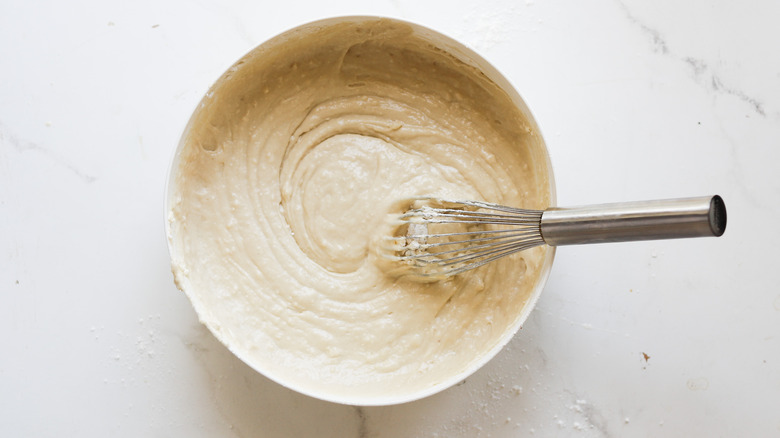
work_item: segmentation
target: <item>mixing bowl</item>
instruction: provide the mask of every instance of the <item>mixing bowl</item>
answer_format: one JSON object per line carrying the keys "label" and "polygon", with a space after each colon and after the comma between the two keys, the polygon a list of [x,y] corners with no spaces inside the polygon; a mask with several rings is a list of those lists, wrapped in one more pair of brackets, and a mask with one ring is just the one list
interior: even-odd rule
{"label": "mixing bowl", "polygon": [[[189,297],[201,321],[232,352],[257,371],[288,388],[323,400],[356,405],[387,405],[411,401],[442,391],[474,373],[504,347],[524,323],[544,287],[555,254],[552,248],[539,249],[538,263],[530,263],[525,278],[520,265],[507,265],[490,275],[507,279],[506,291],[483,287],[477,280],[458,286],[457,293],[445,300],[436,296],[439,286],[415,286],[411,305],[382,312],[400,280],[386,280],[388,293],[363,294],[376,286],[362,286],[360,294],[349,295],[349,287],[376,269],[362,265],[371,254],[354,254],[333,244],[317,247],[312,223],[298,223],[295,200],[322,207],[309,221],[328,223],[328,214],[354,206],[366,188],[359,185],[362,169],[350,162],[338,168],[351,152],[333,152],[337,157],[318,157],[302,138],[323,129],[340,129],[340,140],[373,151],[398,142],[394,136],[416,123],[423,126],[429,113],[391,101],[379,91],[355,104],[365,113],[357,124],[339,118],[339,95],[313,105],[305,99],[319,90],[315,58],[344,69],[347,61],[360,68],[344,91],[367,86],[386,91],[386,81],[408,102],[426,102],[436,97],[441,113],[465,114],[479,124],[517,133],[517,151],[526,161],[507,172],[527,172],[535,183],[524,191],[538,199],[535,208],[551,207],[555,201],[553,175],[544,141],[528,107],[506,78],[478,54],[453,39],[417,24],[380,17],[338,17],[305,24],[276,36],[247,53],[218,79],[195,109],[173,157],[166,192],[166,228],[175,282]],[[423,312],[429,302],[456,316],[443,330],[414,333],[414,324],[404,333],[405,313]],[[349,199],[332,198],[334,188],[321,188],[318,162],[329,172],[355,171],[334,190]],[[289,143],[281,158],[262,148],[234,149],[251,142]],[[461,346],[457,339],[439,352],[431,335],[454,336],[448,330],[465,330]],[[300,97],[304,103],[300,114],[291,121],[275,112]],[[377,108],[395,113],[405,121],[388,126],[371,115]],[[479,114],[461,102],[464,91],[487,101]],[[457,314],[472,305],[482,324],[458,323]],[[426,362],[416,363],[412,354],[401,354],[401,347],[433,351]],[[292,158],[312,161],[312,169],[284,169],[285,161]],[[492,113],[493,103],[511,106],[515,119]],[[501,168],[503,157],[488,154],[473,159]],[[410,88],[402,89],[387,74],[403,75]],[[348,227],[361,227],[364,211],[357,211]],[[369,68],[360,64],[362,53],[376,53]],[[342,51],[335,42],[352,38],[359,42]],[[290,178],[303,180],[304,189],[286,186]],[[512,297],[515,284],[525,281],[520,298]],[[331,135],[324,132],[316,145],[328,144]],[[438,135],[446,137],[453,130],[443,124]],[[268,266],[281,265],[284,259],[290,266],[275,271]],[[340,240],[353,237],[340,226]],[[394,333],[395,338],[383,339],[381,330]],[[436,88],[428,94],[418,91],[428,86]],[[200,170],[198,160],[212,163]],[[431,69],[418,72],[417,62]],[[272,167],[273,160],[281,160],[281,168]],[[477,143],[490,140],[474,134]],[[320,124],[306,129],[309,119]],[[458,179],[447,173],[442,181]],[[370,352],[361,357],[361,344]],[[359,163],[370,167],[372,158]],[[498,197],[506,187],[493,190]],[[308,281],[321,273],[322,279]]]}

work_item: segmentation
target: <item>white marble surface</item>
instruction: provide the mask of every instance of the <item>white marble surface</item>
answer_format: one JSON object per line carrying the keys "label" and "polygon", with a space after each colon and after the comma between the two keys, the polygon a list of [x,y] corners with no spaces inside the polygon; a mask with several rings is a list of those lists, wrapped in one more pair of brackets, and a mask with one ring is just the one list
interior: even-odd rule
{"label": "white marble surface", "polygon": [[[643,1],[636,0],[447,2],[395,1],[263,2],[177,1],[83,2],[0,2],[0,372],[0,436],[452,437],[579,436],[780,436],[780,290],[779,282],[780,144],[780,4],[776,1]],[[171,282],[163,229],[162,198],[168,161],[190,113],[211,82],[246,51],[283,30],[321,17],[358,14],[386,15],[411,20],[449,34],[478,50],[513,82],[534,112],[550,147],[561,205],[720,193],[727,202],[730,223],[723,238],[560,248],[548,286],[527,324],[502,353],[463,384],[427,399],[399,406],[362,408],[331,404],[299,395],[270,382],[237,360],[199,324],[189,303]]]}

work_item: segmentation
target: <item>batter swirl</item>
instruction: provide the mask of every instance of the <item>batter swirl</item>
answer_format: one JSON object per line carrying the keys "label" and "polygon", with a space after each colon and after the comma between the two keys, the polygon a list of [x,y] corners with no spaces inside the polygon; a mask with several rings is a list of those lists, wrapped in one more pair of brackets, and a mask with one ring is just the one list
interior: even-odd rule
{"label": "batter swirl", "polygon": [[519,318],[539,275],[546,251],[541,247],[439,283],[421,284],[387,276],[371,242],[390,231],[385,218],[399,208],[398,200],[421,196],[482,200],[539,209],[547,207],[550,201],[545,157],[539,151],[540,139],[506,94],[477,70],[431,44],[405,24],[384,20],[357,20],[276,39],[247,55],[215,85],[189,124],[174,171],[169,216],[169,236],[176,284],[189,295],[202,321],[239,357],[271,378],[308,394],[329,393],[333,400],[349,402],[420,392],[456,377],[492,349]]}

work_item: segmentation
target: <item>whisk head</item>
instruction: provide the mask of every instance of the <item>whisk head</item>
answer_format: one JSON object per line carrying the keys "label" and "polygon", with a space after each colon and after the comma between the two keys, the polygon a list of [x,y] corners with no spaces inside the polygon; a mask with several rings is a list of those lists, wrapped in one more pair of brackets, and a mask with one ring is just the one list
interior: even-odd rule
{"label": "whisk head", "polygon": [[539,228],[543,211],[516,208],[476,201],[455,201],[430,198],[414,200],[410,208],[397,217],[393,235],[385,238],[383,255],[388,259],[398,262],[397,274],[402,275],[411,275],[424,280],[437,280],[462,273],[511,254],[545,244]]}

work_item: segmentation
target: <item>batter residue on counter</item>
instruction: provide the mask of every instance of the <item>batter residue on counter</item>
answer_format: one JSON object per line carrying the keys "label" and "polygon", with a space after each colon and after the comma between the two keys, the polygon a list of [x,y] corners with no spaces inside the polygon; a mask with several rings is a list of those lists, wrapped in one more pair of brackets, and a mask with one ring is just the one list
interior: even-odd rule
{"label": "batter residue on counter", "polygon": [[445,281],[423,285],[386,275],[370,242],[389,230],[385,219],[398,208],[398,200],[418,196],[481,200],[538,209],[548,207],[550,186],[544,161],[531,145],[540,140],[504,92],[481,73],[420,37],[406,24],[385,20],[360,20],[297,33],[261,46],[232,67],[211,90],[189,125],[174,173],[168,216],[175,282],[189,295],[203,323],[240,358],[273,379],[308,394],[325,394],[337,401],[390,397],[423,391],[457,376],[495,347],[520,316],[539,275],[546,248],[536,248]]}

